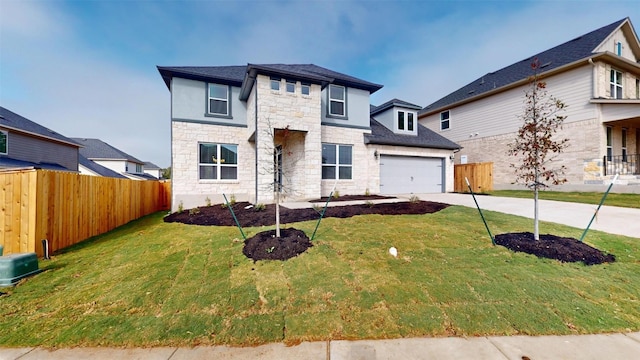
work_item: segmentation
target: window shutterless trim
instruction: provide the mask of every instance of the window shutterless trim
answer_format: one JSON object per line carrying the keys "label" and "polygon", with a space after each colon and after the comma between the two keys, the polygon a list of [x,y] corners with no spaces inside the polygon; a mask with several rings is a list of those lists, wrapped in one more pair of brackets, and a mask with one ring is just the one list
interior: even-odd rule
{"label": "window shutterless trim", "polygon": [[[232,119],[232,111],[231,94],[232,90],[230,85],[227,85],[215,83],[206,83],[206,97],[205,112],[204,116],[213,117],[227,118]],[[222,101],[222,98],[212,98],[210,95],[210,85],[216,85],[221,86],[226,88],[226,93],[227,97],[226,101],[227,105],[227,114],[217,113],[212,113],[210,107],[210,100],[212,99]]]}
{"label": "window shutterless trim", "polygon": [[8,153],[9,142],[8,141],[8,132],[3,130],[0,130],[0,137],[2,137],[4,141],[3,140],[4,145],[4,149],[0,148],[0,154],[5,155],[9,154]]}
{"label": "window shutterless trim", "polygon": [[[348,109],[347,104],[348,102],[347,87],[341,85],[329,84],[327,91],[327,117],[336,118],[347,119]],[[342,103],[343,105],[343,110],[344,114],[340,115],[341,114],[333,114],[331,111],[331,105],[332,101]],[[340,100],[341,99],[332,99],[331,94],[331,87],[341,88],[343,89],[344,99]]]}
{"label": "window shutterless trim", "polygon": [[[450,110],[446,110],[446,111],[441,112],[439,116],[440,116],[440,129],[441,131],[445,130],[449,130],[451,127],[451,117]],[[445,119],[443,119],[443,115],[446,113],[447,114],[447,118]],[[443,126],[443,125],[446,121],[447,126],[445,129]]]}

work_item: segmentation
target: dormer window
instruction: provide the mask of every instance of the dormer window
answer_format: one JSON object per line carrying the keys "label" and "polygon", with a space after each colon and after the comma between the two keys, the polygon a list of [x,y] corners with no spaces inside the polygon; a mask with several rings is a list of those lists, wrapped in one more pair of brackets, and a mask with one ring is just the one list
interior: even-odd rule
{"label": "dormer window", "polygon": [[415,133],[415,114],[416,113],[402,110],[398,110],[396,114],[396,124],[398,132],[406,132]]}
{"label": "dormer window", "polygon": [[329,115],[333,116],[346,117],[346,90],[344,86],[335,85],[331,84],[328,91],[329,101]]}
{"label": "dormer window", "polygon": [[615,52],[618,56],[622,56],[622,43],[618,41],[618,42],[615,43]]}

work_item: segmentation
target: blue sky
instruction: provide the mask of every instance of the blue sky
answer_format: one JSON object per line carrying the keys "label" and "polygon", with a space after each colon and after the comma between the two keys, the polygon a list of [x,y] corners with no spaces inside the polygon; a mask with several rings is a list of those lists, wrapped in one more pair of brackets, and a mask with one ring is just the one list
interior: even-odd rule
{"label": "blue sky", "polygon": [[69,137],[99,138],[142,160],[151,161],[162,167],[170,166],[170,95],[156,69],[156,65],[169,66],[243,65],[249,63],[312,63],[383,85],[370,99],[375,106],[396,97],[425,106],[483,75],[623,18],[630,17],[637,30],[640,23],[640,6],[637,0],[621,1],[352,1],[162,1],[140,0],[66,1],[0,0],[0,105]]}

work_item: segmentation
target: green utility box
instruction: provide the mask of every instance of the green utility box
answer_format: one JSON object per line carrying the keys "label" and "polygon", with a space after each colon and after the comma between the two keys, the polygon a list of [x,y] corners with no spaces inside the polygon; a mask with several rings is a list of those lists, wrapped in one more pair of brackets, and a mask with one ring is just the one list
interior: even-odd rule
{"label": "green utility box", "polygon": [[0,286],[4,287],[13,286],[21,279],[38,273],[42,271],[38,267],[38,261],[36,253],[17,253],[4,256],[0,256]]}

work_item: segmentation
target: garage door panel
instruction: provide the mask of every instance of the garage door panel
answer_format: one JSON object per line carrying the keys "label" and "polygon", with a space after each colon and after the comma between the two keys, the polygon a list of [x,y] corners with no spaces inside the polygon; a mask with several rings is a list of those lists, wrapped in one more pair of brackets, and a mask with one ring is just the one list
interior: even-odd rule
{"label": "garage door panel", "polygon": [[438,158],[429,158],[397,156],[388,156],[382,155],[380,162],[380,175],[381,193],[386,194],[417,193],[427,193],[442,192],[442,182],[443,176],[442,159]]}

